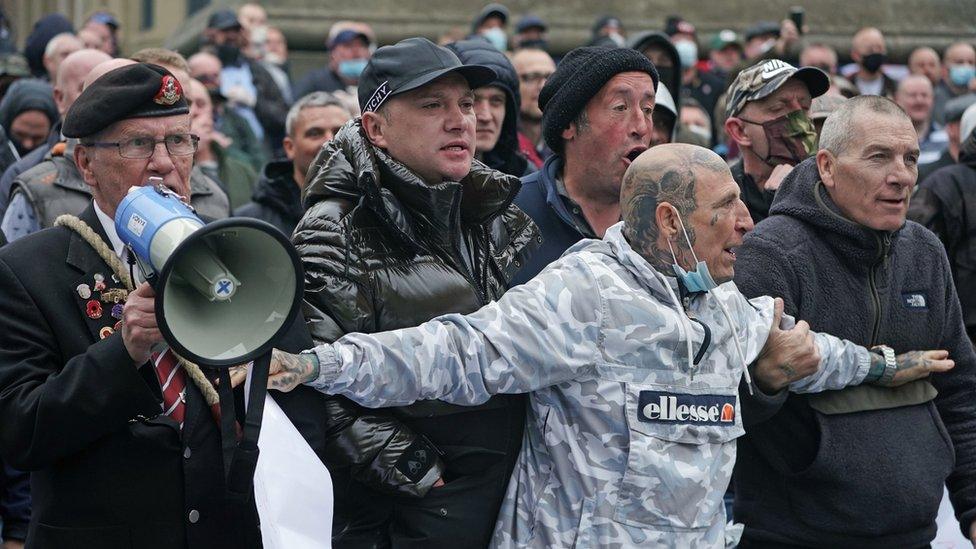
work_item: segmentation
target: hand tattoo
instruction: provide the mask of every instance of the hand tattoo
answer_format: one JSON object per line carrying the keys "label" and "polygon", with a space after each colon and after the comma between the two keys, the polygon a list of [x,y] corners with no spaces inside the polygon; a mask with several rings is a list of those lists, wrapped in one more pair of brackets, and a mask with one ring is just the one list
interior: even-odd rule
{"label": "hand tattoo", "polygon": [[303,383],[314,380],[318,375],[318,362],[312,354],[291,354],[275,349],[273,359],[279,366],[276,372],[269,380],[269,389],[288,391]]}

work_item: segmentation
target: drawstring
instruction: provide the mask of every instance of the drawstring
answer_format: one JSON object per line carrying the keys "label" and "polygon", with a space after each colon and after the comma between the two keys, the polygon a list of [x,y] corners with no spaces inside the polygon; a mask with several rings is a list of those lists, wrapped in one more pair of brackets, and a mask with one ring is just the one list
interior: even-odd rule
{"label": "drawstring", "polygon": [[685,337],[687,344],[687,355],[689,374],[693,380],[695,369],[693,358],[692,329],[690,322],[679,300],[667,280],[665,280],[664,285],[679,310],[682,324],[685,330]]}
{"label": "drawstring", "polygon": [[740,360],[743,364],[744,370],[744,375],[747,382],[750,395],[753,395],[752,381],[750,372],[740,345],[738,333],[727,309],[720,299],[716,298],[718,304],[729,325],[732,332],[733,343]]}

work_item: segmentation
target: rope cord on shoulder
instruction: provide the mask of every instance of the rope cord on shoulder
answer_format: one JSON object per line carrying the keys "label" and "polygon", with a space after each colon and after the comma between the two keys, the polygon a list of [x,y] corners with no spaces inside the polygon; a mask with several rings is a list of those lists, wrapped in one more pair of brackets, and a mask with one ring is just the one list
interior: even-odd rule
{"label": "rope cord on shoulder", "polygon": [[[55,226],[64,226],[78,233],[96,252],[99,256],[112,270],[128,291],[134,291],[134,285],[132,279],[119,258],[90,226],[76,216],[66,214],[58,217],[55,221]],[[219,396],[213,385],[205,376],[199,366],[183,358],[171,350],[190,377],[203,395],[208,406],[212,406],[219,402]]]}

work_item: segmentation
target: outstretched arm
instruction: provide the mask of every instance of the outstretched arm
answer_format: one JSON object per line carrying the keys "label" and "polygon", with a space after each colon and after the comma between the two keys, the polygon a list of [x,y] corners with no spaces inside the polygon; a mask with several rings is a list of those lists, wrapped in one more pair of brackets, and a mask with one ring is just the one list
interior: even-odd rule
{"label": "outstretched arm", "polygon": [[273,360],[269,388],[288,390],[300,383],[307,383],[326,393],[343,395],[367,407],[399,406],[426,399],[438,399],[459,404],[480,404],[493,394],[527,392],[578,377],[596,364],[602,311],[597,281],[585,264],[577,258],[565,258],[525,285],[512,289],[499,300],[467,316],[454,314],[442,316],[416,327],[373,335],[349,334],[332,344],[315,347],[314,357],[277,354],[278,360]]}

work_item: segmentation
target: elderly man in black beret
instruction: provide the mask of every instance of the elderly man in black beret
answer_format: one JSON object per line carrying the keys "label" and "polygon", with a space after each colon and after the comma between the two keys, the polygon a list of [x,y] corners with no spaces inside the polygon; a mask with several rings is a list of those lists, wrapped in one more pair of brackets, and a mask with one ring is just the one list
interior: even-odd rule
{"label": "elderly man in black beret", "polygon": [[93,203],[78,217],[62,216],[55,227],[31,234],[0,249],[0,430],[0,452],[11,465],[32,472],[33,514],[27,538],[27,547],[231,548],[261,546],[256,515],[252,501],[232,501],[225,495],[224,470],[216,392],[207,375],[161,347],[162,338],[156,326],[152,288],[145,282],[133,289],[124,248],[112,223],[116,208],[131,185],[143,185],[153,176],[178,195],[189,195],[189,175],[197,138],[190,134],[189,109],[178,80],[162,66],[138,63],[111,70],[91,83],[67,112],[62,133],[81,140],[73,152],[80,171],[93,192]]}

